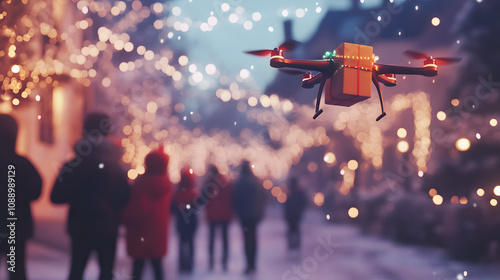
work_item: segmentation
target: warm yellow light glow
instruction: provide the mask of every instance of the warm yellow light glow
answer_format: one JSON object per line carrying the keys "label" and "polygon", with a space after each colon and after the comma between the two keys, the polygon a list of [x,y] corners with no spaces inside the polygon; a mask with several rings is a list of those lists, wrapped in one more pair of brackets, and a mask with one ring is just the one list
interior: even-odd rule
{"label": "warm yellow light glow", "polygon": [[158,2],[154,4],[153,3],[152,9],[156,14],[160,14],[163,10],[163,4],[162,4]]}
{"label": "warm yellow light glow", "polygon": [[183,55],[179,57],[178,60],[179,64],[182,66],[184,66],[188,64],[189,60],[187,56]]}
{"label": "warm yellow light glow", "polygon": [[436,195],[437,195],[437,190],[433,188],[431,188],[428,193],[429,193],[430,196],[433,197]]}
{"label": "warm yellow light glow", "polygon": [[276,197],[278,197],[282,192],[281,188],[277,186],[273,187],[271,190],[271,194]]}
{"label": "warm yellow light glow", "polygon": [[266,189],[271,189],[273,186],[273,184],[271,180],[265,180],[263,183],[263,187]]}
{"label": "warm yellow light glow", "polygon": [[223,102],[227,102],[231,100],[231,92],[228,90],[223,90],[220,95],[220,97]]}
{"label": "warm yellow light glow", "polygon": [[498,186],[495,186],[494,190],[494,194],[497,196],[500,196],[500,185],[496,185]]}
{"label": "warm yellow light glow", "polygon": [[498,122],[496,119],[492,118],[489,123],[491,123],[489,124],[493,127],[497,126]]}
{"label": "warm yellow light glow", "polygon": [[451,104],[456,107],[457,106],[461,103],[460,102],[458,99],[453,99],[452,101],[451,99]]}
{"label": "warm yellow light glow", "polygon": [[111,84],[111,79],[107,78],[103,78],[102,81],[103,88],[104,87],[109,87]]}
{"label": "warm yellow light glow", "polygon": [[439,111],[436,115],[437,119],[441,121],[444,121],[446,118],[447,117],[445,112],[441,111]]}
{"label": "warm yellow light glow", "polygon": [[322,206],[324,203],[325,197],[323,193],[319,192],[318,192],[314,194],[313,200],[314,204],[318,206]]}
{"label": "warm yellow light glow", "polygon": [[284,112],[290,112],[293,108],[293,103],[289,100],[285,100],[284,102],[283,100],[282,108]]}
{"label": "warm yellow light glow", "polygon": [[467,204],[468,200],[466,197],[461,197],[459,201],[461,205],[462,203],[463,205]]}
{"label": "warm yellow light glow", "polygon": [[287,199],[287,194],[285,193],[280,193],[282,194],[278,195],[277,199],[279,203],[285,203]]}
{"label": "warm yellow light glow", "polygon": [[443,197],[440,195],[434,195],[432,199],[434,204],[437,205],[441,205],[443,202]]}
{"label": "warm yellow light glow", "polygon": [[478,188],[476,192],[479,197],[480,195],[480,197],[484,196],[485,192],[484,189],[480,188]]}
{"label": "warm yellow light glow", "polygon": [[13,99],[12,100],[12,104],[16,106],[19,105],[20,102],[19,99],[15,98]]}
{"label": "warm yellow light glow", "polygon": [[354,219],[354,218],[358,217],[359,213],[358,209],[354,207],[351,207],[348,211],[348,213],[349,217]]}
{"label": "warm yellow light glow", "polygon": [[316,172],[318,168],[318,165],[314,162],[309,162],[307,166],[308,171],[310,171],[312,173]]}
{"label": "warm yellow light glow", "polygon": [[493,206],[497,206],[498,202],[497,199],[491,199],[490,201],[490,205]]}
{"label": "warm yellow light glow", "polygon": [[122,130],[125,135],[130,135],[133,131],[132,127],[129,125],[125,125],[127,126],[124,126]]}
{"label": "warm yellow light glow", "polygon": [[147,111],[151,113],[156,113],[156,112],[158,108],[157,104],[153,101],[152,101],[147,104]]}
{"label": "warm yellow light glow", "polygon": [[440,19],[437,17],[433,17],[435,18],[432,18],[431,22],[433,26],[438,26],[440,23]]}
{"label": "warm yellow light glow", "polygon": [[459,197],[457,196],[452,196],[451,200],[450,200],[452,204],[457,204],[459,201]]}
{"label": "warm yellow light glow", "polygon": [[14,73],[19,73],[20,69],[21,69],[19,65],[14,65],[11,67],[11,71]]}
{"label": "warm yellow light glow", "polygon": [[403,140],[403,141],[398,142],[397,147],[398,151],[402,153],[406,153],[409,149],[409,145],[408,142]]}
{"label": "warm yellow light glow", "polygon": [[457,150],[462,151],[467,151],[470,147],[470,141],[468,139],[464,138],[461,138],[457,140],[455,144]]}
{"label": "warm yellow light glow", "polygon": [[348,163],[348,167],[349,169],[354,171],[355,170],[358,168],[358,162],[355,160],[350,160]]}
{"label": "warm yellow light glow", "polygon": [[324,156],[324,161],[329,164],[331,164],[335,163],[336,160],[336,156],[331,152],[327,152]]}
{"label": "warm yellow light glow", "polygon": [[255,97],[253,96],[249,98],[248,101],[249,106],[253,107],[257,105],[258,103],[258,99]]}
{"label": "warm yellow light glow", "polygon": [[405,138],[407,136],[407,132],[406,129],[402,128],[400,128],[397,130],[397,134],[399,138]]}
{"label": "warm yellow light glow", "polygon": [[262,106],[266,108],[270,106],[271,104],[271,102],[269,96],[265,95],[261,95],[260,98],[260,102]]}
{"label": "warm yellow light glow", "polygon": [[129,179],[133,180],[137,178],[138,174],[138,172],[134,169],[130,169],[127,173],[127,174],[129,178]]}

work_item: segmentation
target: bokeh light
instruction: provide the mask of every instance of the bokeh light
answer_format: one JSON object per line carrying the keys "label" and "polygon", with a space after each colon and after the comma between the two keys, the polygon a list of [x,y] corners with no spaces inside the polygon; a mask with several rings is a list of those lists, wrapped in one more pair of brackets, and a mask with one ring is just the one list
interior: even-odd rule
{"label": "bokeh light", "polygon": [[480,197],[484,196],[485,192],[484,189],[480,188],[478,188],[476,192],[479,197],[480,195]]}
{"label": "bokeh light", "polygon": [[409,149],[409,145],[408,142],[403,140],[404,141],[399,141],[397,145],[397,147],[398,151],[402,153],[406,153]]}
{"label": "bokeh light", "polygon": [[497,199],[491,199],[490,201],[490,205],[493,206],[497,206],[498,204],[498,203]]}
{"label": "bokeh light", "polygon": [[471,145],[469,140],[465,138],[461,138],[457,140],[455,144],[456,149],[460,151],[466,151],[470,148],[470,144]]}
{"label": "bokeh light", "polygon": [[353,219],[358,217],[359,213],[359,211],[356,207],[352,207],[350,208],[349,208],[348,212],[348,216]]}
{"label": "bokeh light", "polygon": [[447,117],[445,112],[441,111],[439,111],[436,115],[437,119],[441,121],[444,121],[446,118]]}
{"label": "bokeh light", "polygon": [[433,26],[438,26],[440,23],[440,19],[437,17],[433,17],[435,18],[432,18],[431,22]]}
{"label": "bokeh light", "polygon": [[500,196],[500,185],[496,185],[498,186],[495,186],[494,190],[493,190],[495,195],[498,196]]}
{"label": "bokeh light", "polygon": [[355,170],[358,168],[358,162],[355,160],[350,160],[348,163],[348,167],[349,169],[354,171]]}
{"label": "bokeh light", "polygon": [[498,121],[496,119],[492,118],[489,123],[492,127],[496,127],[498,123]]}
{"label": "bokeh light", "polygon": [[437,195],[437,190],[433,188],[431,188],[428,193],[429,193],[430,196],[433,197],[436,195]]}
{"label": "bokeh light", "polygon": [[397,134],[399,138],[405,138],[407,136],[407,132],[406,129],[402,128],[400,128],[397,130]]}
{"label": "bokeh light", "polygon": [[436,195],[432,197],[433,203],[436,205],[441,205],[443,202],[443,197],[440,195],[436,194]]}
{"label": "bokeh light", "polygon": [[324,155],[324,159],[323,159],[326,163],[331,164],[335,163],[336,161],[336,157],[332,152],[328,152]]}
{"label": "bokeh light", "polygon": [[322,192],[319,192],[315,193],[313,197],[313,201],[316,206],[322,206],[324,204],[325,198],[324,194]]}

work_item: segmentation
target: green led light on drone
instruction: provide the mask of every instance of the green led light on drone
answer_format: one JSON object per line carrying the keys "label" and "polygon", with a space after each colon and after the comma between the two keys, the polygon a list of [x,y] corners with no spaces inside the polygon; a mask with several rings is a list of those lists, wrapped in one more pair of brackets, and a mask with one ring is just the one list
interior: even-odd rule
{"label": "green led light on drone", "polygon": [[331,59],[335,56],[336,52],[334,49],[333,53],[328,51],[327,50],[323,56],[323,59]]}

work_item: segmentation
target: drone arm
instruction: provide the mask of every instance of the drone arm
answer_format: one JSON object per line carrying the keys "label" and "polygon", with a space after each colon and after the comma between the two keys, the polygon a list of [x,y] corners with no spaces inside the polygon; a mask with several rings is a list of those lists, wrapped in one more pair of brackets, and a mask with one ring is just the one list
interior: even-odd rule
{"label": "drone arm", "polygon": [[334,72],[333,70],[335,66],[334,62],[331,60],[314,60],[310,61],[302,60],[290,60],[282,58],[276,57],[278,58],[271,58],[270,65],[271,67],[278,68],[287,67],[299,69],[316,71],[320,72],[324,72],[329,71]]}
{"label": "drone arm", "polygon": [[302,87],[305,88],[312,88],[317,84],[321,82],[323,75],[323,73],[320,73],[309,79],[306,79],[302,81]]}
{"label": "drone arm", "polygon": [[419,75],[426,76],[430,77],[435,76],[438,74],[437,67],[430,66],[428,67],[412,67],[398,66],[379,64],[374,64],[373,67],[375,71],[379,74],[396,74]]}

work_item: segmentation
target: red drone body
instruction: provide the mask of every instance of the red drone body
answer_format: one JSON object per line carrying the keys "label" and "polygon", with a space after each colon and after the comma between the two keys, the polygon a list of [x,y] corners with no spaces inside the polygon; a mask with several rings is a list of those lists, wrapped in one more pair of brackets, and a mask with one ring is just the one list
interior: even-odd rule
{"label": "red drone body", "polygon": [[330,105],[351,106],[371,97],[371,82],[375,85],[379,96],[382,114],[376,120],[378,121],[386,115],[383,99],[380,88],[380,84],[391,87],[397,85],[396,74],[413,75],[420,75],[430,77],[438,75],[438,64],[443,65],[458,62],[461,58],[435,58],[423,53],[412,51],[403,52],[408,56],[415,59],[425,59],[423,67],[412,67],[388,65],[377,63],[378,57],[373,54],[371,46],[347,43],[343,43],[334,52],[326,52],[322,60],[290,60],[284,58],[284,50],[295,48],[298,42],[294,41],[289,41],[272,50],[261,50],[245,52],[252,55],[265,56],[270,55],[270,66],[274,68],[292,68],[320,72],[314,76],[311,72],[305,72],[294,70],[282,70],[291,74],[302,74],[302,88],[313,88],[316,84],[320,84],[317,95],[314,120],[324,111],[319,108],[321,96],[325,88],[325,103]]}

